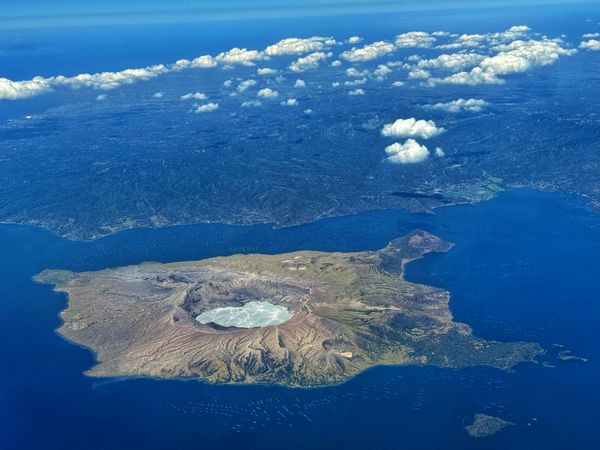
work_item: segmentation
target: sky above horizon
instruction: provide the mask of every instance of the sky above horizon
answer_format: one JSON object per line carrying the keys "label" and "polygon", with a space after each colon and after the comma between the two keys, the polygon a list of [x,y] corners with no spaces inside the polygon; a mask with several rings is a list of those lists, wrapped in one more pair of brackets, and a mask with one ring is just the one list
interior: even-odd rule
{"label": "sky above horizon", "polygon": [[99,24],[121,24],[163,21],[184,21],[265,18],[319,15],[352,14],[366,12],[405,11],[468,8],[529,5],[592,3],[592,0],[509,0],[431,0],[425,1],[403,0],[376,0],[372,1],[358,0],[286,0],[277,2],[273,0],[222,0],[218,2],[203,0],[172,0],[168,2],[161,0],[132,0],[125,2],[114,0],[94,1],[58,0],[51,2],[44,0],[3,0],[0,15],[0,27],[12,28],[27,27]]}

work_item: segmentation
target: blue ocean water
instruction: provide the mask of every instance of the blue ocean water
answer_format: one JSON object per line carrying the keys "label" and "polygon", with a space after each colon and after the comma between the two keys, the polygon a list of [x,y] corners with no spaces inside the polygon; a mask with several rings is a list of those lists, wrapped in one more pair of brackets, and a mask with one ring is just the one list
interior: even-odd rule
{"label": "blue ocean water", "polygon": [[[392,210],[322,220],[298,227],[274,229],[268,225],[255,226],[201,225],[125,231],[93,242],[69,242],[37,228],[7,225],[0,227],[0,449],[26,449],[311,448],[383,449],[458,448],[527,449],[596,448],[596,428],[600,402],[600,350],[596,344],[600,306],[597,274],[600,270],[600,216],[587,211],[580,200],[571,197],[524,190],[506,193],[488,202],[440,208],[433,214],[414,215]],[[149,261],[176,261],[245,252],[277,253],[303,249],[348,251],[380,248],[390,240],[418,226],[457,244],[449,253],[432,255],[408,265],[407,279],[446,288],[452,293],[451,308],[457,320],[470,324],[477,335],[490,339],[539,341],[549,352],[543,359],[556,365],[555,369],[527,363],[508,373],[489,368],[454,370],[430,367],[376,367],[341,385],[314,389],[291,389],[274,386],[212,386],[200,382],[139,379],[120,380],[87,378],[82,373],[94,363],[90,352],[64,340],[53,331],[61,323],[57,314],[65,307],[66,297],[32,281],[31,276],[46,268],[64,268],[79,271]],[[477,411],[497,415],[517,424],[494,436],[480,440],[470,438],[463,429]],[[577,355],[589,357],[589,363],[558,361],[555,344],[565,345]]]}

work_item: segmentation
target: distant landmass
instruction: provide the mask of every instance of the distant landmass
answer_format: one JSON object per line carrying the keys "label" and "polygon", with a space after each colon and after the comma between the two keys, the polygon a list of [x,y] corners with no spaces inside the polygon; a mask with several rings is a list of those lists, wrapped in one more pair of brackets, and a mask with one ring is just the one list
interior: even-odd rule
{"label": "distant landmass", "polygon": [[448,251],[453,245],[420,229],[394,240],[381,250],[350,253],[303,251],[285,254],[248,254],[169,264],[151,263],[80,273],[48,269],[35,277],[39,282],[53,284],[56,290],[69,294],[68,308],[61,314],[64,322],[59,331],[66,339],[92,349],[98,362],[87,374],[100,377],[143,376],[166,378],[196,378],[216,383],[276,383],[291,386],[313,386],[338,383],[374,365],[429,364],[453,368],[482,365],[508,369],[519,363],[531,360],[543,350],[537,343],[485,341],[474,336],[469,326],[454,321],[448,305],[449,293],[441,289],[412,283],[403,278],[405,264],[427,253]]}

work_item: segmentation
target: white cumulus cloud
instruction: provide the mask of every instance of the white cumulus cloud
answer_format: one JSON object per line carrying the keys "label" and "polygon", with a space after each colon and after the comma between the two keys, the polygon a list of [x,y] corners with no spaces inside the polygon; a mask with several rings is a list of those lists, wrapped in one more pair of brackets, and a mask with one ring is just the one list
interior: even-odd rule
{"label": "white cumulus cloud", "polygon": [[451,54],[442,54],[435,58],[420,60],[417,64],[418,68],[427,69],[444,70],[454,72],[471,68],[478,65],[486,57],[482,55],[474,53],[455,53]]}
{"label": "white cumulus cloud", "polygon": [[261,53],[255,50],[249,50],[245,48],[239,48],[235,47],[230,50],[220,53],[216,57],[217,61],[228,65],[239,64],[247,66],[254,66],[256,61],[263,59]]}
{"label": "white cumulus cloud", "polygon": [[378,41],[359,48],[353,48],[344,52],[340,56],[341,58],[351,62],[360,62],[369,61],[381,57],[394,51],[394,45],[391,43],[383,41]]}
{"label": "white cumulus cloud", "polygon": [[92,74],[81,74],[71,77],[59,76],[48,79],[51,85],[58,86],[65,86],[77,89],[84,87],[103,90],[111,90],[123,85],[136,83],[136,81],[147,80],[169,71],[165,65],[157,65],[139,69],[127,69],[117,72],[104,72]]}
{"label": "white cumulus cloud", "polygon": [[41,77],[37,77],[28,81],[14,81],[4,78],[0,78],[0,99],[13,100],[29,98],[52,90],[51,83],[46,79]]}
{"label": "white cumulus cloud", "polygon": [[427,48],[432,46],[436,42],[436,38],[428,33],[420,31],[414,31],[401,34],[396,36],[395,44],[397,48],[413,48],[417,47],[422,48]]}
{"label": "white cumulus cloud", "polygon": [[258,69],[257,70],[257,74],[260,75],[272,75],[277,73],[279,72],[275,69],[269,68],[260,68]]}
{"label": "white cumulus cloud", "polygon": [[204,93],[198,92],[194,92],[196,93],[188,93],[180,97],[181,100],[203,100],[207,98],[207,97]]}
{"label": "white cumulus cloud", "polygon": [[418,120],[414,118],[410,118],[408,119],[398,119],[393,123],[384,125],[381,134],[387,137],[401,137],[399,138],[410,137],[412,138],[417,137],[427,139],[434,137],[444,132],[445,128],[438,128],[433,120]]}
{"label": "white cumulus cloud", "polygon": [[426,105],[429,109],[440,110],[452,113],[458,113],[463,111],[476,112],[480,111],[490,103],[482,99],[473,99],[475,98],[465,99],[461,98],[459,99],[444,103],[437,103],[430,105]]}
{"label": "white cumulus cloud", "polygon": [[297,79],[294,85],[295,88],[302,88],[306,87],[306,85],[305,81],[301,79]]}
{"label": "white cumulus cloud", "polygon": [[353,96],[365,95],[365,91],[363,89],[359,88],[352,90],[348,92],[348,95]]}
{"label": "white cumulus cloud", "polygon": [[216,103],[206,103],[208,104],[198,105],[194,111],[196,113],[202,113],[214,111],[218,109],[220,104]]}
{"label": "white cumulus cloud", "polygon": [[213,56],[208,55],[204,55],[196,58],[191,61],[190,66],[193,68],[212,68],[218,65],[217,61],[212,57]]}
{"label": "white cumulus cloud", "polygon": [[258,97],[267,98],[275,98],[279,95],[277,91],[273,90],[270,88],[264,88],[260,90],[259,90],[257,94]]}
{"label": "white cumulus cloud", "polygon": [[396,142],[384,148],[388,156],[386,161],[397,164],[412,164],[421,162],[425,160],[429,157],[429,151],[426,146],[419,144],[415,139],[408,139],[403,143]]}
{"label": "white cumulus cloud", "polygon": [[430,78],[427,83],[431,86],[442,84],[477,85],[482,84],[501,84],[506,81],[501,76],[529,71],[536,67],[545,66],[556,63],[561,56],[569,56],[574,54],[576,50],[563,47],[560,40],[548,39],[544,38],[540,40],[516,40],[506,44],[495,45],[492,50],[498,52],[494,55],[484,57],[477,66],[468,71],[464,70],[443,78]]}
{"label": "white cumulus cloud", "polygon": [[378,65],[377,69],[373,71],[373,75],[379,80],[381,80],[387,76],[388,74],[392,72],[392,70],[386,65],[382,64]]}
{"label": "white cumulus cloud", "polygon": [[246,108],[251,107],[257,107],[262,105],[262,103],[258,100],[251,100],[249,101],[243,101],[245,102],[241,103],[241,106]]}
{"label": "white cumulus cloud", "polygon": [[335,45],[336,41],[331,37],[324,37],[317,36],[303,39],[301,38],[287,38],[282,40],[275,44],[268,46],[264,51],[265,54],[269,56],[287,55],[294,54],[300,54],[319,51],[330,46]]}
{"label": "white cumulus cloud", "polygon": [[257,83],[256,81],[252,79],[248,79],[248,80],[241,81],[236,88],[239,93],[244,92],[248,89],[256,85]]}
{"label": "white cumulus cloud", "polygon": [[293,72],[303,72],[309,70],[315,69],[319,67],[321,61],[327,59],[328,55],[322,52],[314,52],[304,57],[300,57],[289,66],[289,69]]}
{"label": "white cumulus cloud", "polygon": [[600,51],[600,41],[595,39],[589,39],[591,40],[581,42],[579,45],[579,48],[589,50],[596,51]]}

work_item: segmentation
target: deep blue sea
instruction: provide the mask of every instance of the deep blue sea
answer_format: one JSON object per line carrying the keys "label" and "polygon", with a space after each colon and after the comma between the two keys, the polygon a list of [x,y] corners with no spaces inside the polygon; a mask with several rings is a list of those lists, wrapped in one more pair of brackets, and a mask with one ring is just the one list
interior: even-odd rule
{"label": "deep blue sea", "polygon": [[[535,449],[596,448],[600,398],[600,350],[598,346],[600,249],[600,215],[588,212],[581,201],[572,197],[524,190],[502,194],[489,202],[440,208],[433,214],[414,215],[392,210],[322,220],[306,225],[275,230],[270,226],[201,225],[125,231],[93,242],[71,242],[34,227],[0,225],[0,449],[83,449],[267,448],[424,449],[446,448]],[[54,330],[60,325],[58,314],[65,306],[66,297],[32,281],[30,277],[47,267],[82,271],[147,261],[178,261],[244,252],[280,253],[303,249],[349,251],[381,248],[390,240],[418,226],[457,244],[449,253],[431,255],[408,266],[407,279],[446,288],[451,292],[451,308],[457,320],[470,324],[477,335],[490,339],[539,341],[549,352],[543,359],[557,365],[554,369],[532,364],[519,365],[512,374],[489,368],[452,370],[430,367],[379,367],[363,373],[343,385],[312,389],[292,389],[273,386],[211,386],[200,382],[139,379],[120,380],[87,378],[82,373],[93,364],[93,354],[62,339]],[[517,424],[494,436],[479,440],[469,437],[463,428],[477,411],[500,416]],[[565,345],[577,355],[589,358],[589,363],[559,361],[555,344]]]}

